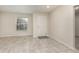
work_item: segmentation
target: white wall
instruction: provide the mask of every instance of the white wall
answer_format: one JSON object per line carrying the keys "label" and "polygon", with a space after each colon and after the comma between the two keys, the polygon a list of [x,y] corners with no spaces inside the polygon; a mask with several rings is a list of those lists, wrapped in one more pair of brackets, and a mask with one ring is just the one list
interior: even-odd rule
{"label": "white wall", "polygon": [[79,14],[76,14],[75,17],[75,26],[76,24],[75,29],[75,35],[78,36],[79,36]]}
{"label": "white wall", "polygon": [[[14,36],[19,35],[32,35],[33,33],[33,29],[32,28],[33,26],[32,15],[28,14],[25,14],[15,13],[1,12],[0,15],[0,36],[12,36],[16,35]],[[19,17],[28,17],[29,19],[28,25],[28,29],[25,31],[17,31],[16,28],[16,24],[18,16]]]}
{"label": "white wall", "polygon": [[60,6],[60,7],[55,9],[55,10],[50,13],[50,18],[49,16],[50,20],[50,24],[49,22],[50,26],[49,24],[50,29],[49,30],[50,34],[49,34],[51,38],[56,40],[64,44],[70,48],[72,48],[73,50],[74,46],[74,38],[75,40],[74,31],[74,13],[73,6],[65,5],[67,6],[63,5],[65,6]]}
{"label": "white wall", "polygon": [[33,35],[34,37],[43,36],[47,36],[48,34],[48,14],[46,13],[34,13],[33,16]]}

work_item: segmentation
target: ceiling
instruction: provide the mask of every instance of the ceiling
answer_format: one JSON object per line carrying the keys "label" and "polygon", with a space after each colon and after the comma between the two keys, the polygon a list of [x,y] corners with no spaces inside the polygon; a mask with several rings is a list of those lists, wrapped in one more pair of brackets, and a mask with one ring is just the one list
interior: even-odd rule
{"label": "ceiling", "polygon": [[56,5],[50,5],[49,9],[48,7],[47,9],[46,5],[0,5],[0,11],[3,12],[11,12],[24,13],[28,13],[41,12],[47,12],[45,13],[49,12],[57,7]]}
{"label": "ceiling", "polygon": [[75,10],[75,14],[79,14],[79,5],[75,5],[74,8]]}

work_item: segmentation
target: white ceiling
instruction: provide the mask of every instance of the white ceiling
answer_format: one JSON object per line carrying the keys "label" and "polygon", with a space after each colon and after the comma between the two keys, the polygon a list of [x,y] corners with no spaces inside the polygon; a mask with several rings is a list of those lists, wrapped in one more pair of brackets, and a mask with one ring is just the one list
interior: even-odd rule
{"label": "white ceiling", "polygon": [[46,8],[46,5],[0,5],[0,11],[5,12],[12,12],[23,13],[27,13],[40,12],[49,12],[57,7],[56,5],[50,5],[50,8]]}
{"label": "white ceiling", "polygon": [[74,7],[76,15],[77,14],[79,14],[79,5],[75,5]]}

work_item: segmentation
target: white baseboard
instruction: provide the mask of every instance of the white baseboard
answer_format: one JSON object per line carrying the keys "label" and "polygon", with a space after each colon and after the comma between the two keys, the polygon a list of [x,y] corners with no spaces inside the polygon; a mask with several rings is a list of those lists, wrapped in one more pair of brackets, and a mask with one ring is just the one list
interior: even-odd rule
{"label": "white baseboard", "polygon": [[75,50],[75,49],[74,45],[73,47],[68,45],[68,44],[60,40],[57,39],[59,38],[54,37],[50,37],[50,38],[55,40],[69,48],[73,50]]}
{"label": "white baseboard", "polygon": [[19,36],[34,36],[31,34],[27,34],[29,35],[25,34],[20,35],[22,34],[18,35],[20,34],[10,34],[8,35],[0,35],[0,37],[8,37]]}

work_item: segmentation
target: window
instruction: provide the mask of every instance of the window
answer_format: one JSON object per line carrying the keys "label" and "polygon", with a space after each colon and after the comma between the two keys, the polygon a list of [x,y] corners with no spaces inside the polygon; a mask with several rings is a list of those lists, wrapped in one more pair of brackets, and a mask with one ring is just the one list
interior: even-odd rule
{"label": "window", "polygon": [[17,21],[17,30],[27,30],[28,20],[28,18],[18,18]]}

